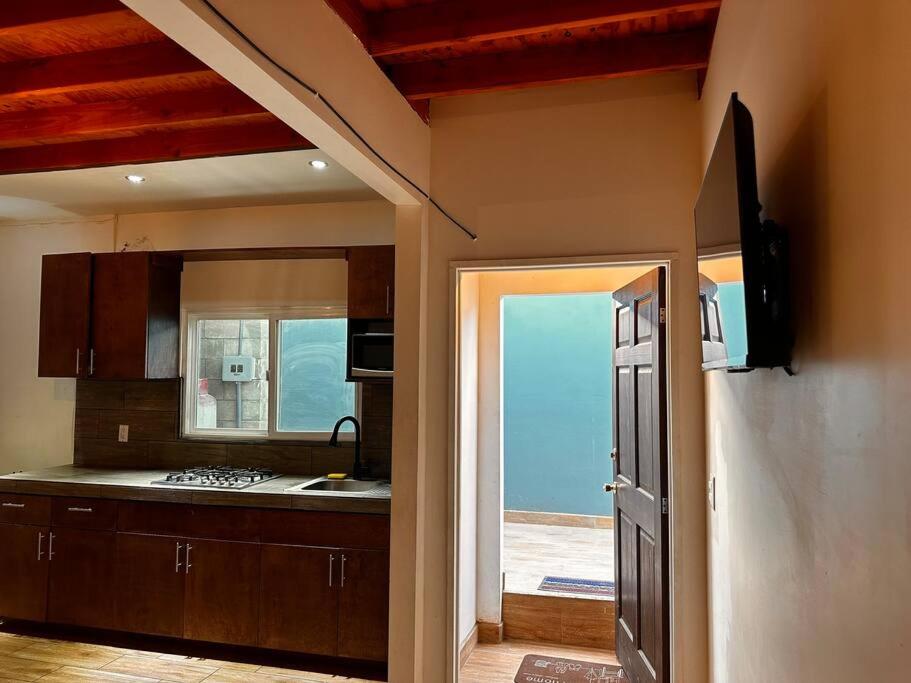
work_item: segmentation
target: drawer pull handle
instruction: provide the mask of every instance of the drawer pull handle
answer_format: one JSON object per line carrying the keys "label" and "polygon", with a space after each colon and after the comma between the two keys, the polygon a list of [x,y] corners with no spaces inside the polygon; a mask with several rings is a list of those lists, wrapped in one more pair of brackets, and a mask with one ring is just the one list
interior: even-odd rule
{"label": "drawer pull handle", "polygon": [[52,531],[49,535],[49,540],[48,561],[52,561],[55,555],[54,551],[53,546],[55,535]]}
{"label": "drawer pull handle", "polygon": [[40,563],[43,557],[43,551],[42,549],[44,537],[44,533],[38,532],[38,547],[37,558]]}
{"label": "drawer pull handle", "polygon": [[346,556],[342,553],[341,560],[341,587],[345,587],[345,572]]}
{"label": "drawer pull handle", "polygon": [[190,573],[190,570],[193,566],[190,559],[190,554],[193,548],[193,546],[189,542],[186,546],[185,561],[186,559],[186,569],[185,573],[188,574]]}
{"label": "drawer pull handle", "polygon": [[93,513],[93,508],[88,507],[68,507],[67,510],[68,512],[89,513]]}
{"label": "drawer pull handle", "polygon": [[4,502],[3,504],[2,502],[2,507],[9,508],[14,508],[21,509],[26,507],[27,506],[23,503],[18,503]]}

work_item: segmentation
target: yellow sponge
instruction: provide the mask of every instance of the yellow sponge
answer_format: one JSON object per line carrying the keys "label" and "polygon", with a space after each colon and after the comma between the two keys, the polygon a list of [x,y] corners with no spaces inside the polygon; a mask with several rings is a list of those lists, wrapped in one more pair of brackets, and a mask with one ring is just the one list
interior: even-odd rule
{"label": "yellow sponge", "polygon": [[328,480],[329,479],[345,479],[348,475],[344,473],[331,473],[327,475]]}

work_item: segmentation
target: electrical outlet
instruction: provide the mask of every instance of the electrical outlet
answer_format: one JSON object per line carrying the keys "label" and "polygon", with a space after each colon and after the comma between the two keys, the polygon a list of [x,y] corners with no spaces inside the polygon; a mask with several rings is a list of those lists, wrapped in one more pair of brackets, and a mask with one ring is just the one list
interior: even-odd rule
{"label": "electrical outlet", "polygon": [[716,511],[716,481],[714,476],[711,476],[708,482],[708,500],[712,511]]}
{"label": "electrical outlet", "polygon": [[120,425],[118,435],[118,441],[122,443],[128,442],[129,438],[129,425]]}

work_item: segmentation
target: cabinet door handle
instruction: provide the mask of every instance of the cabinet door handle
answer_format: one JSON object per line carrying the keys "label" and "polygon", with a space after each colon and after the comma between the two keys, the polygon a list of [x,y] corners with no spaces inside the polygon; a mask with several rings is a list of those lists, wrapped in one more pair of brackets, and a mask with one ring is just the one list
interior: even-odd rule
{"label": "cabinet door handle", "polygon": [[53,560],[55,554],[53,548],[53,544],[55,535],[52,531],[49,535],[49,548],[48,557],[49,561]]}
{"label": "cabinet door handle", "polygon": [[179,570],[182,565],[180,561],[180,553],[183,546],[180,542],[176,542],[176,546],[175,569],[175,573],[179,573]]}
{"label": "cabinet door handle", "polygon": [[387,316],[390,312],[391,296],[391,289],[390,285],[386,285],[386,312]]}
{"label": "cabinet door handle", "polygon": [[330,553],[329,560],[329,581],[328,583],[329,587],[333,587],[333,577],[334,555]]}
{"label": "cabinet door handle", "polygon": [[186,574],[189,574],[190,570],[193,566],[190,560],[190,553],[193,547],[189,542],[186,546]]}
{"label": "cabinet door handle", "polygon": [[80,373],[80,350],[78,347],[76,350],[76,376],[78,377]]}
{"label": "cabinet door handle", "polygon": [[21,509],[26,507],[27,506],[23,503],[18,503],[4,502],[3,504],[2,502],[2,507],[8,508],[12,508]]}
{"label": "cabinet door handle", "polygon": [[345,571],[346,557],[343,553],[341,556],[341,587],[344,587],[345,583]]}
{"label": "cabinet door handle", "polygon": [[94,375],[95,367],[94,361],[95,359],[95,355],[94,348],[90,350],[89,368],[88,372],[90,376]]}
{"label": "cabinet door handle", "polygon": [[39,562],[42,560],[43,554],[43,549],[42,551],[44,535],[41,531],[38,534],[38,545],[37,558]]}
{"label": "cabinet door handle", "polygon": [[87,513],[92,513],[94,508],[88,507],[68,507],[67,510],[68,512]]}

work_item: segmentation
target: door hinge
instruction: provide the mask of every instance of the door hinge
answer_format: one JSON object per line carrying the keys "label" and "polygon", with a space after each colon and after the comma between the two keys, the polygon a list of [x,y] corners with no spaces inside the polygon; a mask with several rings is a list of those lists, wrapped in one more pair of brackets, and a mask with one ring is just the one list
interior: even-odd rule
{"label": "door hinge", "polygon": [[665,324],[666,322],[666,315],[667,317],[666,308],[664,307],[660,307],[659,310],[659,323],[661,324]]}
{"label": "door hinge", "polygon": [[661,513],[665,515],[669,513],[669,503],[667,497],[661,497]]}

